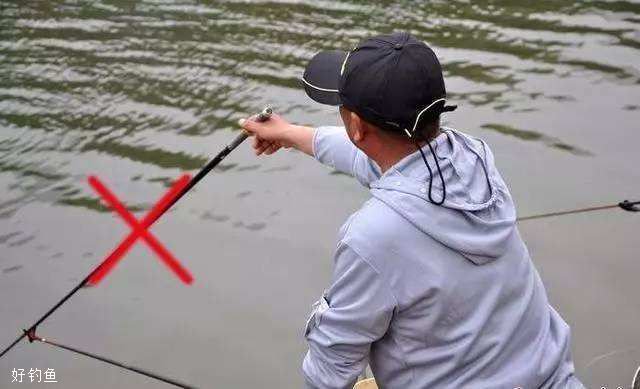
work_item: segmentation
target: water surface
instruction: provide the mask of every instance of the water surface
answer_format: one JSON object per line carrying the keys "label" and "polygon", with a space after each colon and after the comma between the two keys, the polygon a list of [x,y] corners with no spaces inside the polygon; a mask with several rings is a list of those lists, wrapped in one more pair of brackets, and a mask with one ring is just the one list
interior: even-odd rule
{"label": "water surface", "polygon": [[[236,120],[269,104],[292,121],[314,125],[338,123],[337,111],[307,100],[298,81],[305,64],[319,49],[350,48],[367,36],[405,29],[433,46],[444,65],[449,96],[460,109],[446,117],[446,124],[488,140],[522,215],[610,203],[640,197],[640,8],[637,1],[430,1],[292,1],[102,1],[90,2],[1,2],[0,28],[0,345],[8,343],[85,275],[129,231],[119,218],[112,215],[87,185],[86,176],[96,173],[137,215],[143,215],[181,173],[195,171],[235,136]],[[283,152],[271,158],[255,158],[244,144],[152,230],[197,277],[193,287],[183,287],[142,243],[137,245],[100,287],[82,291],[39,329],[44,335],[206,387],[235,388],[284,388],[301,386],[299,366],[306,347],[300,334],[310,306],[330,280],[335,234],[341,223],[368,195],[352,180],[323,168],[301,154]],[[640,353],[621,352],[592,363],[596,357],[618,350],[640,348],[640,295],[637,235],[640,218],[618,210],[524,223],[520,229],[545,280],[552,302],[572,326],[574,354],[579,375],[594,385],[627,386]],[[22,345],[0,361],[0,387],[10,381],[11,368],[56,368],[62,388],[156,387],[156,383],[43,345]]]}

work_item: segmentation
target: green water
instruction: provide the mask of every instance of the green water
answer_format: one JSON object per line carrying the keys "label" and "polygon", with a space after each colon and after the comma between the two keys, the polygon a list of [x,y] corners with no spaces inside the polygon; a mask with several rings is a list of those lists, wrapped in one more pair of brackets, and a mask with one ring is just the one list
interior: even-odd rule
{"label": "green water", "polygon": [[[270,105],[293,122],[315,125],[338,123],[337,111],[309,101],[298,81],[306,62],[320,49],[348,49],[367,36],[405,29],[432,45],[443,63],[449,98],[460,109],[446,117],[446,124],[488,140],[511,188],[521,216],[640,198],[640,3],[636,1],[440,1],[426,2],[392,1],[292,1],[186,1],[0,2],[0,296],[0,346],[7,344],[76,283],[122,239],[128,228],[107,210],[87,184],[87,175],[97,175],[141,217],[182,172],[194,172],[234,137],[236,120]],[[336,230],[368,194],[346,176],[332,174],[301,154],[282,152],[272,158],[255,158],[244,144],[152,230],[197,278],[192,287],[182,286],[143,244],[136,245],[104,283],[77,295],[41,328],[42,334],[173,376],[202,387],[277,388],[301,386],[300,365],[305,346],[301,333],[309,306],[329,283]],[[638,286],[638,217],[618,210],[524,223],[520,229],[546,283],[552,302],[573,327],[575,364],[581,377],[594,385],[629,386],[632,369],[640,363],[640,352],[628,351],[591,363],[597,356],[619,349],[640,349]],[[44,346],[24,344],[0,361],[0,388],[10,384],[12,368],[57,368],[61,388],[154,387],[157,383]]]}

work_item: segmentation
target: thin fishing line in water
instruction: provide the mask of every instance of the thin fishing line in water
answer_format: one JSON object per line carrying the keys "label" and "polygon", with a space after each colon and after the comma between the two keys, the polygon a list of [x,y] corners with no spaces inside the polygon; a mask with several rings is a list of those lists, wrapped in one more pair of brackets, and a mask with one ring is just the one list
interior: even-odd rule
{"label": "thin fishing line in water", "polygon": [[617,349],[601,355],[599,355],[594,358],[586,365],[584,369],[586,370],[588,369],[600,361],[604,359],[609,358],[616,355],[638,351],[638,349],[636,348],[626,348],[622,349]]}
{"label": "thin fishing line in water", "polygon": [[546,213],[522,217],[515,219],[518,221],[523,221],[546,218],[551,217],[555,217],[583,213],[609,209],[620,208],[626,211],[631,212],[640,212],[640,201],[631,201],[625,200],[616,204],[609,204],[600,206],[596,206],[571,210]]}
{"label": "thin fishing line in water", "polygon": [[[636,347],[637,348],[626,348],[616,349],[606,353],[597,356],[590,360],[583,369],[587,375],[589,374],[593,374],[592,371],[600,362],[605,361],[618,356],[628,354],[632,354],[626,356],[626,359],[632,361],[635,359],[639,364],[640,362],[637,358],[638,354],[636,354],[640,349]],[[629,388],[632,389],[640,389],[640,365],[638,365],[633,374]],[[621,360],[613,360],[618,364]]]}

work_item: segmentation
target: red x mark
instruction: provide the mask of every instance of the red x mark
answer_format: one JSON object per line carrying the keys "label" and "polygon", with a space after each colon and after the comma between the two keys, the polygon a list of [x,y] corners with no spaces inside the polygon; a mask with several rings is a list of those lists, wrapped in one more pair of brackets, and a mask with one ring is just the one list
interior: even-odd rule
{"label": "red x mark", "polygon": [[95,176],[89,176],[89,183],[110,207],[116,211],[133,230],[109,255],[89,277],[88,284],[97,285],[115,266],[140,236],[159,257],[184,283],[189,284],[193,283],[193,277],[177,260],[148,230],[149,226],[159,218],[169,207],[174,199],[190,181],[190,176],[185,174],[178,180],[174,184],[154,206],[141,221],[137,220],[105,185]]}

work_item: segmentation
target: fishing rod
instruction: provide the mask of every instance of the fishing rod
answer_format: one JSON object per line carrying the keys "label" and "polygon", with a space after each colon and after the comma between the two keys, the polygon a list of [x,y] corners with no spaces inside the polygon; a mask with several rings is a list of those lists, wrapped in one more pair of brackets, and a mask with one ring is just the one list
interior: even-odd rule
{"label": "fishing rod", "polygon": [[517,221],[524,221],[559,216],[603,210],[615,208],[620,208],[626,211],[633,212],[640,212],[640,201],[633,201],[625,200],[615,204],[610,204],[577,209],[564,211],[560,211],[541,214],[533,215],[517,218]]}
{"label": "fishing rod", "polygon": [[173,379],[162,376],[134,366],[128,365],[106,357],[102,356],[78,349],[77,348],[62,344],[47,338],[40,337],[33,332],[24,330],[25,333],[30,343],[35,341],[50,345],[57,348],[63,349],[101,361],[111,365],[155,379],[177,387],[188,389],[195,389],[195,387],[182,383]]}
{"label": "fishing rod", "polygon": [[[150,226],[157,220],[212,170],[227,156],[245,140],[250,136],[245,130],[239,135],[202,168],[176,196],[172,200],[144,225],[145,228]],[[41,324],[52,314],[79,290],[87,285],[94,274],[98,273],[105,265],[109,257],[97,266],[79,283],[50,309],[31,326],[27,329],[13,342],[0,353],[0,359],[21,341],[26,337],[31,341],[36,340],[36,329]],[[267,107],[252,119],[261,122],[268,120],[273,112],[272,107]],[[106,358],[95,356],[100,360],[106,363]],[[76,351],[69,347],[61,347],[71,351]],[[83,352],[78,353],[88,356],[93,356]],[[167,381],[158,377],[153,377],[161,380],[167,382]],[[62,346],[57,343],[56,346]]]}

